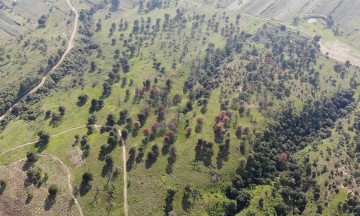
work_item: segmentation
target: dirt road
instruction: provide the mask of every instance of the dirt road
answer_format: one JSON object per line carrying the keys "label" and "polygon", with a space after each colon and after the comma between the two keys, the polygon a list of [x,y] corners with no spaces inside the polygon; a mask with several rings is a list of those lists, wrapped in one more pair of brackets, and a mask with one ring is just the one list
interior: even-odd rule
{"label": "dirt road", "polygon": [[73,43],[78,27],[78,21],[79,15],[77,11],[73,6],[70,1],[71,0],[66,0],[66,2],[70,8],[73,13],[75,13],[75,17],[74,22],[72,33],[69,39],[67,47],[65,51],[56,65],[53,66],[49,72],[44,75],[44,77],[42,77],[41,82],[37,85],[35,87],[22,97],[14,104],[1,116],[0,117],[0,121],[4,119],[12,110],[17,104],[29,95],[33,94],[35,92],[44,85],[48,75],[58,68],[72,49],[73,47]]}
{"label": "dirt road", "polygon": [[81,207],[77,199],[73,194],[74,189],[73,188],[71,181],[71,176],[70,172],[67,167],[60,159],[53,155],[45,154],[39,154],[39,156],[44,157],[46,157],[51,160],[55,162],[56,162],[67,176],[68,186],[68,190],[69,188],[72,197],[77,207],[80,214],[80,216],[83,216],[83,212]]}
{"label": "dirt road", "polygon": [[122,139],[122,135],[121,130],[118,130],[118,133],[121,139],[121,143],[123,164],[123,180],[124,184],[123,188],[124,190],[123,194],[124,198],[124,212],[125,216],[128,216],[128,206],[127,197],[128,193],[127,188],[128,184],[127,180],[127,176],[126,161],[127,161],[126,156],[126,149],[124,140]]}

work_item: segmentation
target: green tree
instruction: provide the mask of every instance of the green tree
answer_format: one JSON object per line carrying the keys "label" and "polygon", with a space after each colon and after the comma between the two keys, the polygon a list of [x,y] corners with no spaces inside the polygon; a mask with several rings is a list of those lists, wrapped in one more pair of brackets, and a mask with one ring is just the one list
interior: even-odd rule
{"label": "green tree", "polygon": [[37,161],[37,157],[35,153],[33,152],[28,152],[26,155],[27,158],[27,162],[29,162],[33,163]]}
{"label": "green tree", "polygon": [[57,185],[53,184],[49,187],[48,192],[50,197],[56,197],[57,193],[58,193],[58,189]]}
{"label": "green tree", "polygon": [[39,143],[43,145],[47,145],[48,144],[50,139],[50,135],[46,132],[44,131],[40,131],[39,133],[38,131]]}
{"label": "green tree", "polygon": [[117,11],[119,9],[120,1],[121,0],[111,0],[111,7],[112,11]]}
{"label": "green tree", "polygon": [[84,173],[82,177],[82,184],[87,185],[89,185],[90,181],[94,180],[93,179],[93,177],[92,173],[91,173],[87,171],[87,172]]}

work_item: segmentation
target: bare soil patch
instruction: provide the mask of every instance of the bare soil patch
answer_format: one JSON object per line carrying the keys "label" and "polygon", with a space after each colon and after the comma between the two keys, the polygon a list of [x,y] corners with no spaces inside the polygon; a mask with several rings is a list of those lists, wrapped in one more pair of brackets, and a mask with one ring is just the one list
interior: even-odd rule
{"label": "bare soil patch", "polygon": [[326,54],[327,53],[330,58],[337,60],[341,62],[346,62],[348,59],[353,65],[360,66],[360,55],[356,54],[353,49],[349,46],[345,44],[338,41],[334,41],[336,42],[330,42],[320,43],[322,53]]}
{"label": "bare soil patch", "polygon": [[[25,160],[18,161],[8,166],[0,166],[1,179],[5,179],[7,185],[2,195],[0,195],[0,215],[14,215],[19,216],[44,215],[66,215],[73,216],[80,215],[68,189],[66,177],[63,173],[58,165],[52,161],[41,158],[38,159],[40,160],[34,164],[41,168],[43,174],[47,173],[50,178],[39,187],[30,182],[26,174]],[[54,202],[49,202],[48,189],[51,184],[57,184],[59,191]],[[32,199],[28,198],[29,194],[32,194]]]}
{"label": "bare soil patch", "polygon": [[81,149],[77,146],[75,146],[75,148],[74,146],[69,154],[68,152],[68,156],[71,162],[77,166],[81,165],[84,161],[83,158],[83,153]]}
{"label": "bare soil patch", "polygon": [[226,9],[232,11],[240,10],[242,6],[248,2],[250,1],[248,0],[236,0],[232,2]]}

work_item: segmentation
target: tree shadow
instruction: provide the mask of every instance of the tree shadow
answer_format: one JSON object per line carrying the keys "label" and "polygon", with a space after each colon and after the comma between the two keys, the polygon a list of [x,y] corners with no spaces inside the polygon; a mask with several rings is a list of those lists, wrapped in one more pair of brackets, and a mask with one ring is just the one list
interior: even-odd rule
{"label": "tree shadow", "polygon": [[217,168],[220,169],[223,167],[223,161],[219,154],[218,153],[216,160],[217,158]]}
{"label": "tree shadow", "polygon": [[223,161],[224,162],[228,161],[229,157],[229,145],[225,145],[227,144],[224,145],[220,145],[220,146],[217,156],[217,168],[220,169],[221,169],[223,165]]}
{"label": "tree shadow", "polygon": [[133,167],[133,165],[135,161],[135,156],[131,156],[131,158],[130,156],[126,163],[127,171],[131,171]]}
{"label": "tree shadow", "polygon": [[107,175],[112,169],[112,167],[111,166],[107,166],[106,163],[103,167],[101,175],[103,177],[107,176]]}
{"label": "tree shadow", "polygon": [[23,164],[22,169],[24,171],[26,171],[30,169],[34,164],[34,162],[27,161]]}
{"label": "tree shadow", "polygon": [[90,107],[89,110],[88,114],[89,112],[89,114],[93,114],[97,111],[96,108]]}
{"label": "tree shadow", "polygon": [[138,163],[142,162],[144,155],[144,153],[143,152],[139,152],[136,158],[136,163]]}
{"label": "tree shadow", "polygon": [[51,116],[49,115],[45,115],[44,119],[45,121],[49,119],[50,119]]}
{"label": "tree shadow", "polygon": [[168,161],[166,169],[166,173],[168,174],[172,174],[173,172],[173,165],[174,165],[176,161],[176,157],[174,156],[170,156],[168,159]]}
{"label": "tree shadow", "polygon": [[79,107],[81,107],[85,105],[86,103],[87,102],[83,102],[79,101],[75,104]]}
{"label": "tree shadow", "polygon": [[166,144],[164,144],[162,148],[162,154],[163,156],[169,153],[169,149],[170,145]]}
{"label": "tree shadow", "polygon": [[47,144],[44,143],[40,141],[39,141],[35,143],[34,147],[37,148],[37,152],[40,153],[41,153],[47,148]]}
{"label": "tree shadow", "polygon": [[49,127],[50,126],[54,128],[55,128],[61,125],[62,121],[63,120],[56,120],[52,119],[49,123]]}
{"label": "tree shadow", "polygon": [[132,132],[132,137],[134,137],[138,136],[139,130],[140,129],[133,129]]}
{"label": "tree shadow", "polygon": [[99,190],[97,186],[96,190],[96,194],[95,192],[92,202],[91,200],[91,204],[95,203],[97,201],[99,193]]}
{"label": "tree shadow", "polygon": [[150,159],[151,158],[147,158],[146,162],[145,160],[145,165],[146,169],[148,169],[157,161],[157,157],[152,158]]}
{"label": "tree shadow", "polygon": [[99,100],[104,100],[110,96],[110,92],[109,94],[102,94],[99,98]]}
{"label": "tree shadow", "polygon": [[195,161],[202,161],[205,166],[207,167],[211,165],[212,163],[212,154],[205,152],[204,153],[200,152],[196,152],[195,155]]}
{"label": "tree shadow", "polygon": [[80,186],[79,193],[81,197],[85,196],[92,188],[92,186],[90,185],[85,185],[83,182]]}
{"label": "tree shadow", "polygon": [[111,146],[106,144],[102,146],[98,156],[98,160],[103,161],[105,160],[105,157],[113,151],[115,146]]}
{"label": "tree shadow", "polygon": [[168,174],[172,174],[173,172],[173,166],[172,165],[168,163],[166,167],[166,173]]}
{"label": "tree shadow", "polygon": [[149,137],[149,141],[154,141],[156,138],[157,134],[155,133],[151,133]]}
{"label": "tree shadow", "polygon": [[25,204],[28,204],[32,201],[33,197],[28,195],[25,201]]}
{"label": "tree shadow", "polygon": [[188,212],[190,210],[191,206],[191,202],[189,200],[190,197],[189,194],[190,193],[184,192],[182,199],[182,207],[184,211]]}
{"label": "tree shadow", "polygon": [[205,166],[207,167],[211,165],[212,164],[213,148],[213,144],[204,140],[200,139],[199,138],[197,145],[196,143],[195,152],[195,161],[202,161]]}
{"label": "tree shadow", "polygon": [[33,183],[33,182],[30,178],[26,178],[24,181],[24,187],[28,187],[32,185]]}
{"label": "tree shadow", "polygon": [[56,197],[52,196],[49,195],[45,201],[44,206],[45,211],[47,211],[51,209],[56,202]]}
{"label": "tree shadow", "polygon": [[68,208],[68,210],[71,210],[75,204],[75,201],[72,197],[69,201]]}

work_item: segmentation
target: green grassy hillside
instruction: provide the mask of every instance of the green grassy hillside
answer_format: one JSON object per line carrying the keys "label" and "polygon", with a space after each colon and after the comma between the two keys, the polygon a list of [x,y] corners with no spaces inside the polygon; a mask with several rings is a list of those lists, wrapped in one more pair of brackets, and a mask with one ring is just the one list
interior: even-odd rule
{"label": "green grassy hillside", "polygon": [[[60,67],[50,74],[44,86],[21,101],[1,123],[0,142],[0,162],[2,166],[14,164],[29,152],[57,157],[70,172],[73,193],[82,209],[83,215],[128,215],[149,215],[350,215],[359,215],[359,200],[350,194],[358,194],[358,125],[359,69],[350,62],[342,63],[332,60],[320,52],[319,37],[313,37],[282,24],[275,23],[210,6],[198,5],[184,1],[148,1],[141,3],[129,2],[132,6],[117,5],[115,0],[105,4],[93,1],[73,3],[79,12],[79,26],[74,47]],[[22,81],[17,75],[13,75],[14,84]],[[122,153],[123,143],[126,150],[126,159]],[[127,178],[127,195],[123,188]],[[12,53],[21,52],[17,46]]]}

